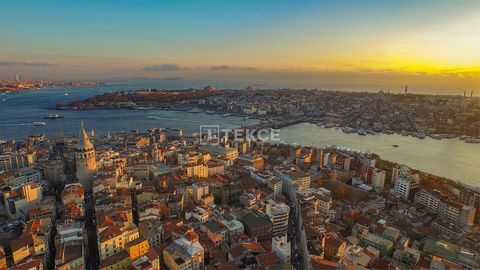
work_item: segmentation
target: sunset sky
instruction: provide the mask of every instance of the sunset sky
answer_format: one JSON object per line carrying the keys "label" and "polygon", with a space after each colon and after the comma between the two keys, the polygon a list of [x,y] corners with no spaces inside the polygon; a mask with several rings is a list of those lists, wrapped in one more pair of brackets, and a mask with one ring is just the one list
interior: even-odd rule
{"label": "sunset sky", "polygon": [[290,87],[315,87],[337,89],[401,89],[406,83],[413,89],[435,92],[473,90],[480,91],[480,1],[257,1],[118,1],[2,1],[0,21],[0,79],[12,78],[17,72],[28,78],[75,79],[102,79],[139,76],[165,78],[181,78],[282,85]]}

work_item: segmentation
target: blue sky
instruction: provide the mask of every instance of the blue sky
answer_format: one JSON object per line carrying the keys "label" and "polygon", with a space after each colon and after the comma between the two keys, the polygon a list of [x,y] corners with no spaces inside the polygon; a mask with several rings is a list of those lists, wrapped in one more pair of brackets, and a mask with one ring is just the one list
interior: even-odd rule
{"label": "blue sky", "polygon": [[[0,1],[1,13],[0,22],[0,78],[10,77],[17,72],[33,77],[76,78],[105,78],[119,76],[141,76],[156,77],[169,76],[223,78],[231,80],[274,81],[286,77],[315,85],[315,74],[322,78],[333,72],[347,80],[352,72],[363,80],[350,82],[362,87],[375,86],[377,78],[390,78],[378,85],[393,84],[405,80],[404,76],[413,76],[412,81],[419,81],[419,86],[436,87],[434,81],[440,81],[448,86],[473,87],[478,83],[480,39],[477,35],[480,28],[480,1],[474,1]],[[431,84],[424,78],[418,78],[419,73],[430,78]]]}

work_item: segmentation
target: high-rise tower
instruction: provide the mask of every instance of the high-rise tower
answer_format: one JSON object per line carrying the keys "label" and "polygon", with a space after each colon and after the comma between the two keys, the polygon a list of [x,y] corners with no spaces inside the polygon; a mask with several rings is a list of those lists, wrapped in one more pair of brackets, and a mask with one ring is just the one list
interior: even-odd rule
{"label": "high-rise tower", "polygon": [[83,126],[83,122],[82,122],[79,142],[75,148],[76,174],[79,181],[86,189],[90,190],[92,185],[92,180],[96,172],[96,162],[95,151],[93,145],[90,140]]}

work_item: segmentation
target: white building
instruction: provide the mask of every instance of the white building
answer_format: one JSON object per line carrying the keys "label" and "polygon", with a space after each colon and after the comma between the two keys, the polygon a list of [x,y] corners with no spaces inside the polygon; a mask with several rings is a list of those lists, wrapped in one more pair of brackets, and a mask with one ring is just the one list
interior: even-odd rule
{"label": "white building", "polygon": [[394,167],[393,167],[392,171],[392,175],[391,179],[392,185],[394,185],[396,180],[400,173],[400,172],[404,172],[409,174],[410,172],[410,168],[408,166],[401,164],[399,164]]}
{"label": "white building", "polygon": [[409,173],[404,172],[400,172],[398,176],[396,177],[395,182],[394,189],[394,193],[396,197],[401,198],[405,200],[409,200],[412,195],[414,191],[418,189],[420,185],[420,180],[418,175],[412,175]]}
{"label": "white building", "polygon": [[83,222],[70,219],[65,219],[58,223],[57,223],[56,227],[57,231],[57,236],[60,243],[73,242],[80,243],[80,244],[84,242],[83,232],[84,228]]}
{"label": "white building", "polygon": [[434,191],[426,189],[423,189],[416,193],[414,198],[414,202],[422,205],[426,207],[429,211],[433,213],[437,213],[439,204],[442,197],[440,193],[438,191]]}
{"label": "white building", "polygon": [[289,243],[286,235],[280,235],[278,236],[274,236],[272,239],[272,252],[276,252],[275,253],[283,263],[290,263],[291,255],[291,247],[290,243]]}
{"label": "white building", "polygon": [[378,168],[374,168],[372,174],[372,186],[376,187],[377,188],[383,188],[385,183],[385,179],[386,171]]}
{"label": "white building", "polygon": [[266,213],[269,217],[273,225],[273,230],[272,235],[275,236],[280,235],[287,234],[288,230],[288,227],[290,207],[283,203],[279,203],[272,200],[268,200],[266,207]]}

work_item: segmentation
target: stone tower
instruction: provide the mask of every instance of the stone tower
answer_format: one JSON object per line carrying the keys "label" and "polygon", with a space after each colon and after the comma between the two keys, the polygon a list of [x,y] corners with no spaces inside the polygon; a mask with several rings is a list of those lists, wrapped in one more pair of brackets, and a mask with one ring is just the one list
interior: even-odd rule
{"label": "stone tower", "polygon": [[96,172],[96,162],[95,151],[93,145],[90,140],[83,126],[83,121],[81,124],[81,129],[79,141],[75,148],[76,174],[79,181],[87,190],[90,190],[92,185],[92,180]]}

